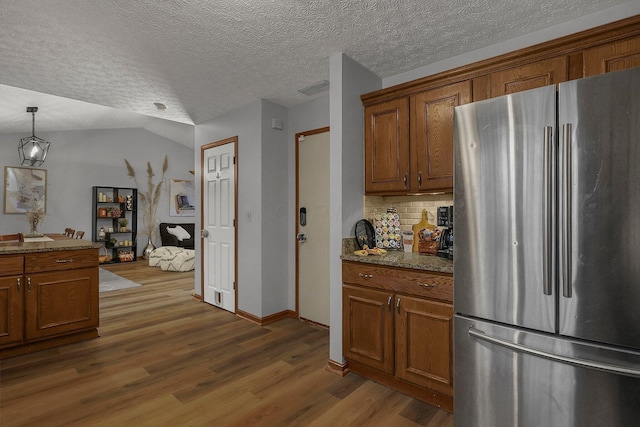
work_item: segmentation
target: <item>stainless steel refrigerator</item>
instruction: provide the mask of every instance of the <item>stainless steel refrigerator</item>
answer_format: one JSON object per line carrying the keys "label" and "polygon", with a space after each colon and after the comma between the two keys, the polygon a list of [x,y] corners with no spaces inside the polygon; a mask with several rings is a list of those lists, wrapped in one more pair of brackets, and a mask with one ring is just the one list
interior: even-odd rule
{"label": "stainless steel refrigerator", "polygon": [[640,67],[564,83],[523,92],[461,106],[455,109],[455,175],[454,306],[455,314],[454,365],[454,422],[456,427],[571,426],[640,426]]}

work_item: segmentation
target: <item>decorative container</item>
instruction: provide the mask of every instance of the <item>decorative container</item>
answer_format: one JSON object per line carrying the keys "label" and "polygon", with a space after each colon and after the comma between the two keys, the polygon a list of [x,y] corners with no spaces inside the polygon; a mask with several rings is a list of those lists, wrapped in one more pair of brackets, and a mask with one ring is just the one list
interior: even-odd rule
{"label": "decorative container", "polygon": [[118,253],[118,257],[121,262],[128,262],[133,261],[134,257],[134,253],[125,251],[121,251]]}
{"label": "decorative container", "polygon": [[148,238],[148,242],[143,252],[142,258],[146,260],[148,260],[150,255],[152,251],[156,249],[156,248],[152,242],[151,238]]}

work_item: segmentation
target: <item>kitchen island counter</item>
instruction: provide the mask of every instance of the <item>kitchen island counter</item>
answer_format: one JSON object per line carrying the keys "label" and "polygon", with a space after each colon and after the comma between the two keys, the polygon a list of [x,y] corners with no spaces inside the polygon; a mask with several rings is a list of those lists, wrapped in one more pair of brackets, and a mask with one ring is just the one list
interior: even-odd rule
{"label": "kitchen island counter", "polygon": [[74,239],[61,235],[51,235],[29,242],[0,242],[0,312],[6,314],[4,322],[0,322],[0,359],[97,337],[99,322],[99,303],[98,246],[92,242]]}
{"label": "kitchen island counter", "polygon": [[67,250],[75,250],[99,248],[99,244],[86,240],[69,238],[63,235],[52,234],[46,236],[52,240],[45,241],[7,242],[0,242],[0,255],[15,254],[21,254]]}

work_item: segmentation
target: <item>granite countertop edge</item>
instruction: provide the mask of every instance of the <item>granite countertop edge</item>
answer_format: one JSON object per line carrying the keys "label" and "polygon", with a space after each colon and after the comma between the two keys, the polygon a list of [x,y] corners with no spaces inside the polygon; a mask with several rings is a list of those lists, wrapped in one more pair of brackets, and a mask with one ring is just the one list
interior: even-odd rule
{"label": "granite countertop edge", "polygon": [[45,252],[90,249],[96,249],[100,247],[100,244],[88,241],[74,240],[58,240],[60,241],[46,242],[24,242],[8,244],[4,243],[0,244],[0,255],[13,254],[23,254]]}
{"label": "granite countertop edge", "polygon": [[388,251],[387,254],[379,256],[375,255],[364,256],[360,256],[353,254],[348,254],[342,253],[341,260],[346,261],[405,268],[435,272],[453,274],[453,261],[445,258],[417,253],[407,253],[399,251]]}

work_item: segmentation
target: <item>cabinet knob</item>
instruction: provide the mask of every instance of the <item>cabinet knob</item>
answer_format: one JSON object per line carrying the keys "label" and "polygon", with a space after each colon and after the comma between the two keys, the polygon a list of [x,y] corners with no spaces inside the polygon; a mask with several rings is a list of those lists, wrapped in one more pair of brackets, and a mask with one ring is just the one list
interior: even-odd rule
{"label": "cabinet knob", "polygon": [[392,312],[392,304],[393,296],[389,296],[388,299],[387,304],[389,312]]}
{"label": "cabinet knob", "polygon": [[405,173],[404,180],[403,178],[404,184],[404,188],[407,189],[408,175],[408,173]]}
{"label": "cabinet knob", "polygon": [[17,291],[20,292],[21,288],[21,278],[17,278]]}
{"label": "cabinet knob", "polygon": [[400,314],[400,303],[401,299],[399,298],[398,297],[396,304],[397,313]]}
{"label": "cabinet knob", "polygon": [[422,182],[422,173],[423,172],[419,171],[417,181],[418,179],[418,187],[421,188]]}
{"label": "cabinet knob", "polygon": [[371,274],[367,274],[359,273],[359,276],[362,278],[369,279],[373,277],[373,275]]}
{"label": "cabinet knob", "polygon": [[29,278],[31,277],[27,278],[27,283],[28,291],[31,292],[31,278]]}

